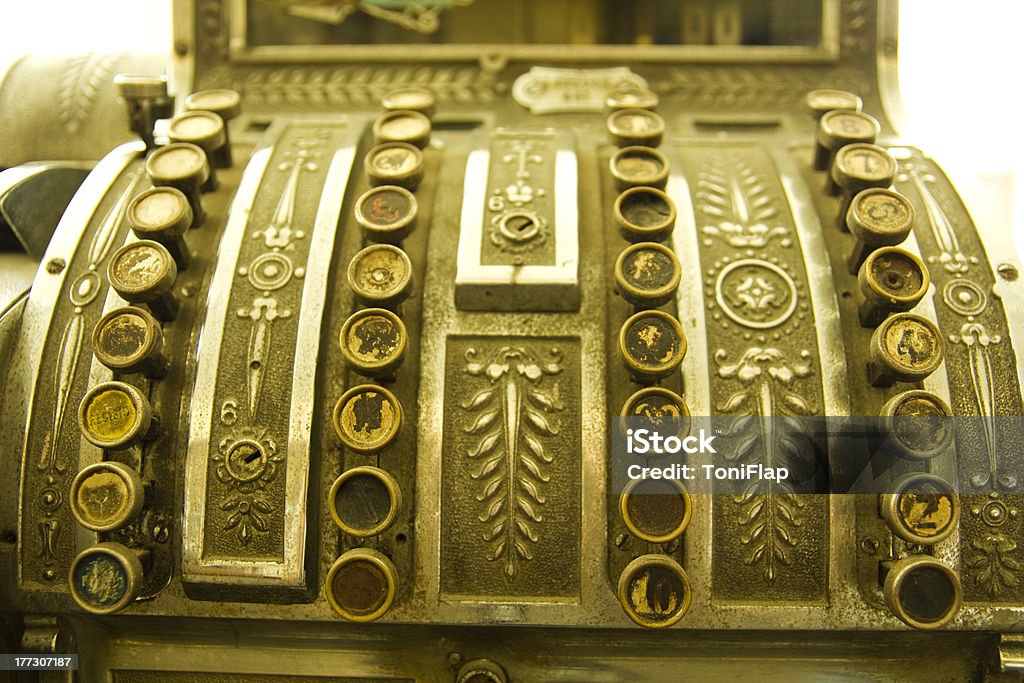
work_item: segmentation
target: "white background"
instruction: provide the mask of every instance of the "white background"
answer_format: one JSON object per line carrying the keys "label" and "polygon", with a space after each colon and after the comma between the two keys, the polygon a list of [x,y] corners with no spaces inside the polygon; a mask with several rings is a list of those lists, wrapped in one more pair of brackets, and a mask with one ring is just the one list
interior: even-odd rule
{"label": "white background", "polygon": [[[1024,120],[1022,70],[1024,59],[1024,4],[1013,0],[901,0],[900,5],[900,78],[908,124],[902,132],[904,140],[924,149],[954,175],[958,185],[965,188],[981,183],[1000,222],[1013,227],[1019,253],[1024,253]],[[129,50],[170,53],[170,0],[6,0],[2,15],[5,30],[0,49],[0,64],[23,52],[59,52]]]}

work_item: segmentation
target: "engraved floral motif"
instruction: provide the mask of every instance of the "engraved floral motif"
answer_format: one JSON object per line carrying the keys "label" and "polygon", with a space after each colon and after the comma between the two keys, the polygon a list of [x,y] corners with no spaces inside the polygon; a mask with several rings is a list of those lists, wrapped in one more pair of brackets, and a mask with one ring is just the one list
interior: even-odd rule
{"label": "engraved floral motif", "polygon": [[989,493],[985,502],[970,506],[970,514],[986,527],[965,549],[964,563],[967,570],[967,576],[973,585],[981,589],[993,600],[998,599],[1005,591],[1009,591],[1021,585],[1019,572],[1024,570],[1024,564],[1015,554],[1019,547],[1018,542],[1011,538],[1017,534],[1013,531],[1007,533],[1005,528],[1008,523],[1016,523],[1020,517],[1020,509],[1011,505],[998,493]]}
{"label": "engraved floral motif", "polygon": [[[808,351],[801,352],[799,361],[791,362],[784,351],[774,348],[751,347],[734,363],[726,362],[727,352],[723,349],[716,350],[715,357],[719,378],[738,381],[742,387],[715,407],[719,412],[737,416],[721,439],[730,445],[724,452],[728,460],[740,464],[751,462],[764,463],[769,469],[781,464],[804,477],[813,472],[816,452],[799,418],[816,412],[807,400],[793,390],[794,384],[813,375]],[[786,481],[756,478],[732,501],[740,510],[741,543],[748,548],[746,564],[762,566],[762,577],[770,583],[775,581],[782,567],[791,566],[790,550],[801,542],[796,532],[803,523],[800,512],[804,504]]]}
{"label": "engraved floral motif", "polygon": [[987,534],[971,542],[971,547],[975,552],[969,555],[966,564],[972,570],[974,584],[984,590],[992,598],[996,600],[1004,590],[1015,588],[1021,583],[1016,573],[1024,567],[1012,554],[1018,547],[1017,543],[1002,534]]}
{"label": "engraved floral motif", "polygon": [[252,323],[246,360],[247,366],[246,372],[249,413],[253,417],[257,413],[271,345],[272,324],[275,320],[291,318],[292,311],[280,305],[269,293],[284,288],[296,279],[304,278],[305,268],[295,266],[285,252],[295,250],[295,241],[306,238],[305,231],[293,227],[302,172],[315,172],[319,167],[317,160],[321,155],[321,149],[330,137],[330,131],[323,130],[295,140],[292,149],[283,154],[284,159],[276,167],[277,173],[286,173],[287,177],[270,220],[263,229],[254,232],[251,238],[263,240],[266,251],[256,256],[249,265],[238,268],[238,275],[246,277],[258,293],[249,307],[241,307],[236,312],[237,317],[250,319]]}
{"label": "engraved floral motif", "polygon": [[226,52],[228,42],[224,12],[222,0],[201,0],[198,4],[196,10],[196,21],[199,32],[198,48],[200,52],[207,54],[216,54]]}
{"label": "engraved floral motif", "polygon": [[798,299],[796,284],[790,275],[779,266],[762,259],[741,259],[730,263],[722,268],[715,282],[715,299],[717,304],[730,319],[746,327],[757,329],[767,329],[779,326],[788,320],[797,309]]}
{"label": "engraved floral motif", "polygon": [[782,70],[776,66],[708,66],[689,64],[684,67],[667,69],[668,83],[664,87],[671,92],[677,100],[687,102],[690,106],[703,109],[762,110],[786,110],[800,105],[801,99],[808,90],[819,88],[833,88],[862,93],[872,90],[872,84],[855,68],[839,68],[823,72],[820,68],[791,65]]}
{"label": "engraved floral motif", "polygon": [[100,289],[100,280],[97,271],[113,246],[117,232],[125,217],[129,203],[141,178],[141,173],[137,172],[131,178],[127,188],[104,216],[90,243],[87,269],[72,282],[68,289],[68,297],[74,308],[63,333],[57,358],[54,389],[56,397],[51,432],[45,437],[38,464],[40,470],[63,472],[65,468],[59,461],[59,449],[57,445],[61,435],[70,391],[80,360],[84,334],[83,309],[97,299]]}
{"label": "engraved floral motif", "polygon": [[66,294],[73,308],[62,333],[53,373],[54,406],[50,431],[44,436],[36,469],[46,473],[45,485],[39,492],[37,500],[45,518],[38,523],[40,542],[38,554],[45,566],[42,575],[45,580],[52,581],[58,576],[54,566],[58,559],[56,551],[61,529],[60,521],[52,518],[62,506],[63,498],[58,488],[58,475],[67,472],[67,465],[62,461],[60,443],[67,430],[66,424],[72,389],[79,370],[85,338],[85,309],[94,304],[100,296],[102,281],[98,274],[104,261],[111,251],[131,200],[142,176],[141,172],[130,173],[127,187],[103,216],[90,242],[87,254],[88,261],[86,269],[67,286]]}
{"label": "engraved floral motif", "polygon": [[480,359],[480,349],[467,349],[465,372],[471,376],[487,379],[488,385],[461,405],[476,418],[464,431],[478,438],[475,447],[466,454],[481,464],[470,476],[482,484],[476,499],[486,507],[478,519],[488,526],[482,538],[490,543],[489,561],[504,560],[504,573],[510,582],[517,575],[519,563],[533,559],[529,544],[540,541],[534,526],[543,522],[542,507],[546,501],[542,486],[551,480],[544,467],[554,461],[543,445],[547,439],[557,436],[560,426],[547,415],[563,410],[556,387],[544,388],[543,378],[561,373],[562,351],[552,347],[545,362],[523,347],[501,346],[485,359]]}
{"label": "engraved floral motif", "polygon": [[264,532],[268,531],[267,518],[275,509],[261,494],[270,483],[276,479],[279,465],[284,459],[278,454],[274,440],[267,435],[267,429],[237,429],[220,441],[217,453],[213,453],[210,457],[214,464],[214,473],[218,480],[231,488],[233,495],[227,496],[219,506],[221,510],[230,513],[222,528],[226,531],[237,530],[238,539],[244,545],[249,545],[255,532]]}
{"label": "engraved floral motif", "polygon": [[57,557],[55,551],[57,538],[59,537],[60,527],[59,520],[47,519],[39,523],[39,530],[41,543],[38,555],[42,558],[46,564],[50,564],[56,561]]}
{"label": "engraved floral motif", "polygon": [[241,308],[235,313],[238,317],[252,320],[247,358],[247,370],[246,374],[249,414],[254,417],[257,411],[270,350],[272,323],[279,318],[284,319],[290,318],[292,314],[290,309],[279,309],[279,302],[273,297],[255,297],[250,308]]}
{"label": "engraved floral motif", "polygon": [[[507,143],[507,152],[500,157],[501,163],[515,169],[511,176],[515,179],[503,187],[496,187],[492,190],[487,207],[492,214],[488,236],[491,243],[501,251],[518,255],[535,249],[546,243],[548,220],[539,212],[535,200],[546,197],[546,190],[541,187],[535,187],[530,183],[532,176],[530,167],[545,162],[544,157],[534,151],[534,141],[527,139],[513,139]],[[521,257],[515,255],[513,263],[522,263]],[[500,179],[505,180],[509,175],[502,175]]]}
{"label": "engraved floral motif", "polygon": [[150,509],[144,509],[142,513],[129,525],[110,534],[111,539],[131,547],[137,547],[149,545],[153,543],[165,543],[169,540],[172,521],[171,516],[161,513],[157,513]]}
{"label": "engraved floral motif", "polygon": [[841,41],[842,51],[847,55],[863,55],[868,53],[873,47],[872,37],[869,32],[871,25],[870,11],[873,5],[865,0],[846,0],[843,4],[843,29]]}
{"label": "engraved floral motif", "polygon": [[698,212],[714,223],[705,224],[700,230],[706,236],[705,244],[710,245],[713,237],[736,248],[762,248],[775,239],[779,239],[781,246],[792,246],[789,229],[781,225],[773,224],[780,211],[763,178],[741,159],[726,159],[715,156],[698,175],[696,196]]}

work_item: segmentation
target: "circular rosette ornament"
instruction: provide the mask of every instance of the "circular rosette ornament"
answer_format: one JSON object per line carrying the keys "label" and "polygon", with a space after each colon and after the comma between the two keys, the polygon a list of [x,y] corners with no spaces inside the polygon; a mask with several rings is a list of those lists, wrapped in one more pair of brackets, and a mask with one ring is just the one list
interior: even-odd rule
{"label": "circular rosette ornament", "polygon": [[242,545],[248,545],[256,532],[267,532],[267,517],[274,512],[274,507],[261,493],[276,478],[279,464],[284,458],[277,454],[275,442],[266,434],[266,430],[243,429],[231,433],[220,442],[218,452],[211,455],[216,479],[229,487],[230,492],[218,507],[227,515],[222,528],[226,531],[235,530]]}

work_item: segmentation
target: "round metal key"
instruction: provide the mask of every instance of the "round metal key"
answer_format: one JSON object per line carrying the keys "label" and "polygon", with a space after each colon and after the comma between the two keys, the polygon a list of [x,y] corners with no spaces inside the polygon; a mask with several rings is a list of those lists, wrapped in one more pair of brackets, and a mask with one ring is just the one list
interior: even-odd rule
{"label": "round metal key", "polygon": [[111,614],[122,610],[134,601],[142,585],[143,573],[141,561],[137,553],[121,544],[112,542],[96,544],[79,553],[70,566],[69,575],[69,588],[74,601],[86,611],[96,614]]}
{"label": "round metal key", "polygon": [[911,555],[892,564],[885,578],[883,586],[883,596],[890,610],[902,621],[912,627],[920,629],[937,629],[948,623],[955,615],[962,603],[963,593],[959,578],[948,566],[933,557],[925,555]]}
{"label": "round metal key", "polygon": [[820,119],[826,112],[834,110],[861,111],[863,104],[862,100],[859,96],[846,91],[831,89],[819,89],[810,91],[805,95],[804,102],[805,107],[815,119]]}
{"label": "round metal key", "polygon": [[668,376],[678,368],[685,356],[687,344],[682,328],[678,320],[669,314],[656,310],[639,312],[627,319],[620,330],[619,341],[619,351],[627,367],[638,382],[654,382]]}
{"label": "round metal key", "polygon": [[487,659],[475,659],[467,662],[460,667],[455,679],[455,683],[508,683],[508,677],[503,667],[495,661]]}
{"label": "round metal key", "polygon": [[[691,427],[691,416],[687,405],[683,397],[671,390],[663,387],[646,387],[637,391],[626,400],[619,414],[624,418],[638,418],[644,422],[643,426],[655,429],[662,435],[673,434],[681,438],[689,435]],[[658,453],[653,453],[648,457],[658,457]]]}
{"label": "round metal key", "polygon": [[384,109],[390,111],[406,110],[418,112],[431,119],[435,112],[436,99],[432,91],[422,88],[410,87],[392,90],[386,93],[381,100],[381,104]]}
{"label": "round metal key", "polygon": [[168,124],[168,137],[174,142],[186,142],[194,144],[207,151],[211,151],[224,144],[224,127],[222,118],[211,111],[199,110],[190,110],[181,113],[172,118]]}
{"label": "round metal key", "polygon": [[360,538],[376,536],[388,529],[394,521],[402,505],[401,491],[395,478],[385,471],[376,467],[362,466],[347,470],[339,476],[331,487],[329,498],[331,517],[344,533]]}
{"label": "round metal key", "polygon": [[612,111],[628,109],[636,109],[653,110],[659,105],[658,95],[649,89],[635,84],[628,84],[613,90],[607,95],[605,103],[607,108]]}
{"label": "round metal key", "polygon": [[960,516],[959,495],[946,480],[936,475],[916,473],[906,476],[894,485],[892,493],[881,494],[880,507],[883,519],[896,535],[907,541],[924,545],[935,544],[947,538],[957,527]]}
{"label": "round metal key", "polygon": [[681,276],[681,265],[672,250],[660,244],[652,242],[643,242],[632,245],[620,253],[615,265],[615,273],[616,289],[625,300],[639,308],[656,308],[670,301],[678,288]]}
{"label": "round metal key", "polygon": [[150,434],[154,421],[151,405],[145,395],[135,387],[124,382],[112,381],[99,384],[90,389],[83,398],[79,406],[78,416],[79,426],[84,437],[95,446],[106,449],[120,449],[130,447],[140,442]]}
{"label": "round metal key", "polygon": [[862,143],[852,143],[844,146],[837,151],[832,168],[832,175],[841,189],[855,192],[872,187],[887,187],[891,185],[897,170],[897,162],[884,148],[874,144]]}
{"label": "round metal key", "polygon": [[402,421],[402,408],[397,398],[388,390],[378,386],[366,384],[353,387],[344,393],[336,404],[332,417],[335,431],[345,446],[354,452],[368,454],[376,453],[391,444],[398,435]]}
{"label": "round metal key", "polygon": [[155,187],[140,194],[131,201],[127,209],[127,220],[134,234],[141,240],[154,241],[164,246],[173,258],[178,269],[183,270],[189,266],[191,259],[190,251],[183,235],[193,222],[193,213],[187,197],[178,189],[171,187]]}
{"label": "round metal key", "polygon": [[361,374],[373,377],[391,377],[404,358],[407,342],[407,330],[399,317],[392,312],[381,308],[359,310],[350,316],[343,325],[340,336],[340,343],[344,358],[348,365]]}
{"label": "round metal key", "polygon": [[149,240],[140,240],[122,247],[111,256],[107,268],[107,277],[112,287],[119,295],[130,303],[147,304],[154,317],[166,321],[175,319],[180,307],[172,292],[177,275],[177,266],[170,253],[162,244]]}
{"label": "round metal key", "polygon": [[373,134],[375,143],[402,142],[410,144],[422,149],[429,143],[431,132],[431,123],[429,118],[421,113],[409,110],[396,110],[384,113],[373,123]]}
{"label": "round metal key", "polygon": [[654,187],[663,190],[667,184],[669,169],[669,162],[666,156],[656,149],[650,147],[636,146],[630,146],[619,149],[610,159],[610,171],[615,181],[616,189],[621,192],[630,188],[644,186]]}
{"label": "round metal key", "polygon": [[408,256],[403,250],[388,244],[376,244],[364,248],[352,258],[347,271],[348,283],[359,301],[365,305],[390,308],[398,305],[408,297],[412,288],[412,265]]}
{"label": "round metal key", "polygon": [[405,142],[391,142],[378,145],[369,150],[364,159],[364,167],[371,184],[375,186],[386,185],[396,185],[411,191],[415,190],[423,179],[424,169],[423,152],[418,148]]}
{"label": "round metal key", "polygon": [[870,252],[880,247],[895,246],[903,242],[909,236],[916,218],[914,207],[906,197],[899,193],[886,188],[868,188],[853,196],[845,218],[847,228],[857,240],[848,261],[850,274],[855,274]]}
{"label": "round metal key", "polygon": [[911,390],[899,393],[887,401],[880,413],[884,435],[896,445],[902,455],[918,459],[929,459],[947,452],[953,442],[955,427],[951,408],[943,399],[931,392],[923,390]]}
{"label": "round metal key", "polygon": [[893,182],[898,168],[896,160],[883,147],[866,143],[853,143],[841,147],[836,153],[831,167],[826,192],[832,195],[841,190],[846,197],[839,213],[840,227],[846,227],[846,215],[853,195],[863,190],[871,188],[888,188]]}
{"label": "round metal key", "polygon": [[210,174],[204,189],[208,191],[216,190],[218,186],[215,168],[230,168],[231,162],[224,121],[221,117],[211,111],[184,111],[173,117],[168,124],[167,131],[168,138],[173,142],[181,142],[194,144],[201,148],[207,156],[210,167]]}
{"label": "round metal key", "polygon": [[355,217],[368,240],[379,243],[398,244],[411,234],[416,226],[418,207],[415,197],[409,190],[393,185],[384,185],[369,190],[357,199],[355,207]]}
{"label": "round metal key", "polygon": [[98,321],[92,332],[92,346],[94,354],[100,362],[115,372],[126,373],[142,372],[149,377],[164,377],[169,363],[163,353],[163,333],[159,322],[150,314],[141,308],[128,306],[112,310]]}
{"label": "round metal key", "polygon": [[185,110],[190,111],[208,111],[217,115],[224,123],[223,127],[225,140],[219,152],[221,167],[227,168],[233,165],[229,126],[228,122],[238,117],[241,113],[241,97],[238,91],[227,89],[209,89],[191,93],[185,100]]}
{"label": "round metal key", "polygon": [[343,553],[330,568],[325,583],[325,592],[329,603],[336,612],[347,620],[357,622],[370,622],[380,617],[390,609],[395,596],[397,584],[397,571],[393,563],[383,554],[369,548],[356,548]]}
{"label": "round metal key", "polygon": [[645,109],[634,108],[615,111],[610,114],[607,121],[607,128],[615,145],[621,147],[637,145],[651,147],[656,147],[661,144],[665,129],[664,119],[656,113]]}
{"label": "round metal key", "polygon": [[858,111],[835,110],[827,112],[819,119],[815,134],[815,148],[814,169],[821,171],[828,170],[831,166],[835,154],[841,147],[853,143],[874,143],[881,130],[878,121],[869,115]]}
{"label": "round metal key", "polygon": [[676,480],[666,479],[636,479],[629,482],[620,495],[620,513],[626,526],[633,535],[644,541],[652,543],[666,543],[677,538],[685,531],[692,514],[692,501],[683,484]]}
{"label": "round metal key", "polygon": [[167,97],[168,91],[167,76],[140,76],[124,74],[116,74],[113,79],[118,95],[126,99],[139,100],[153,99]]}
{"label": "round metal key", "polygon": [[623,569],[618,582],[618,595],[620,603],[628,616],[638,625],[650,628],[664,628],[676,624],[688,611],[692,598],[692,591],[687,575],[680,565],[668,556],[657,554],[648,554],[636,558]]}
{"label": "round metal key", "polygon": [[207,184],[212,170],[205,153],[200,147],[190,143],[172,143],[152,151],[146,160],[146,171],[154,185],[160,187],[172,187],[180,191],[186,198],[192,213],[191,227],[197,227],[206,219],[201,200],[201,188]]}
{"label": "round metal key", "polygon": [[241,97],[238,91],[227,89],[209,89],[194,92],[185,98],[185,110],[190,111],[208,111],[214,113],[226,122],[235,118],[241,113]]}
{"label": "round metal key", "polygon": [[652,187],[635,187],[622,192],[616,199],[613,210],[615,219],[624,238],[632,243],[647,241],[659,242],[668,238],[674,229],[676,218],[676,208],[670,197],[662,191]]}
{"label": "round metal key", "polygon": [[915,307],[923,298],[931,286],[929,271],[921,259],[912,253],[897,247],[884,247],[870,253],[858,272],[858,284],[864,299],[859,310],[861,326],[870,327],[877,325],[891,313],[907,311]]}
{"label": "round metal key", "polygon": [[896,313],[885,319],[876,329],[871,338],[869,353],[870,357],[869,377],[873,385],[880,387],[889,386],[895,381],[914,382],[923,380],[938,368],[944,357],[944,346],[940,331],[934,323],[924,317],[910,313]]}
{"label": "round metal key", "polygon": [[132,522],[140,513],[144,503],[144,490],[140,475],[133,469],[116,461],[105,461],[86,466],[76,476],[71,486],[70,503],[72,514],[83,527],[96,532],[108,532],[123,528]]}

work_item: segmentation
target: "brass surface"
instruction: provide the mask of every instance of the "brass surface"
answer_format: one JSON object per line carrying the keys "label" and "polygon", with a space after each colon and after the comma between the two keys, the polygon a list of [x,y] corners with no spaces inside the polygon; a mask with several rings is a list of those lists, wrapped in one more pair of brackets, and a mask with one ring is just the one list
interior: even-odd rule
{"label": "brass surface", "polygon": [[[895,133],[895,3],[883,1],[608,3],[585,0],[409,3],[252,0],[176,1],[171,138],[202,142],[123,146],[100,161],[65,212],[27,297],[0,315],[0,427],[12,436],[0,466],[0,648],[44,652],[76,639],[81,680],[179,683],[349,681],[705,680],[761,674],[770,680],[1012,680],[1024,616],[1021,390],[1024,299],[1019,262],[987,221],[973,217],[941,166]],[[715,446],[733,468],[766,462],[835,494],[804,494],[784,480],[715,480],[704,488],[654,479],[614,489],[613,425],[627,416],[694,434],[715,417]],[[125,127],[124,109],[97,110],[116,60],[96,56],[69,62],[40,135],[63,136],[69,153],[102,124]],[[165,92],[162,79],[120,81],[137,133]],[[863,429],[866,438],[849,447],[842,431]],[[107,329],[120,315],[134,336]],[[697,453],[689,464],[724,463]]]}

